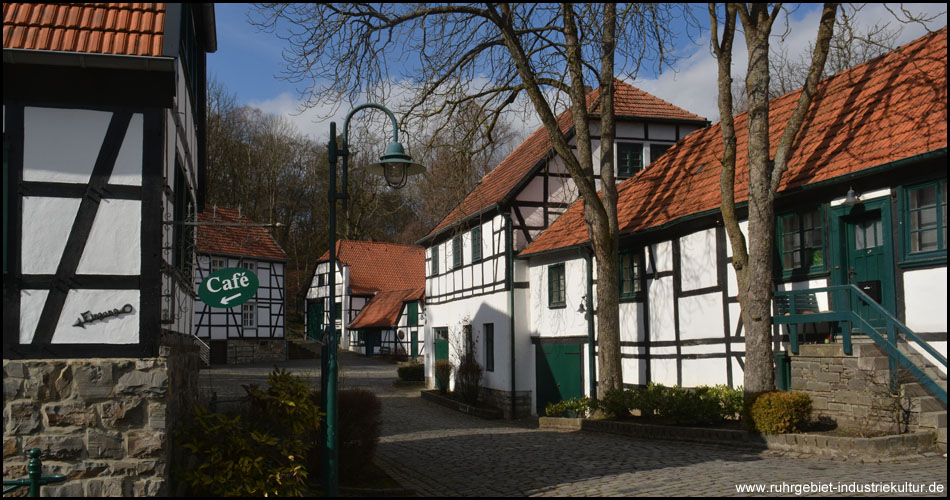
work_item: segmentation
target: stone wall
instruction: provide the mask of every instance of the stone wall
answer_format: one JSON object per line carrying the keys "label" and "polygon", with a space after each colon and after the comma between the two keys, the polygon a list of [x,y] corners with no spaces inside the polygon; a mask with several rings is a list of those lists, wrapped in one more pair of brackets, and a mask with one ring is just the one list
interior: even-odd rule
{"label": "stone wall", "polygon": [[[800,345],[800,355],[791,354],[791,389],[808,393],[813,401],[813,418],[827,417],[836,421],[839,427],[860,431],[897,431],[898,413],[888,389],[889,381],[888,359],[876,345],[854,343],[852,357],[844,354],[842,344],[814,344]],[[909,431],[915,431],[917,426],[911,425]]]}
{"label": "stone wall", "polygon": [[179,493],[172,483],[170,465],[177,462],[179,451],[173,448],[172,434],[177,423],[190,416],[196,398],[199,360],[196,347],[183,345],[161,348],[159,357],[138,359],[89,359],[3,360],[4,420],[4,479],[26,478],[27,451],[33,448],[42,450],[43,474],[63,474],[67,476],[65,484],[43,487],[43,496],[161,496]]}
{"label": "stone wall", "polygon": [[515,406],[514,413],[512,413],[511,392],[481,387],[481,400],[489,404],[502,410],[504,419],[511,419],[523,417],[531,415],[531,391],[517,391],[515,397]]}
{"label": "stone wall", "polygon": [[244,339],[228,339],[227,344],[227,364],[238,364],[287,361],[288,357],[287,342],[285,339],[270,339],[266,340]]}

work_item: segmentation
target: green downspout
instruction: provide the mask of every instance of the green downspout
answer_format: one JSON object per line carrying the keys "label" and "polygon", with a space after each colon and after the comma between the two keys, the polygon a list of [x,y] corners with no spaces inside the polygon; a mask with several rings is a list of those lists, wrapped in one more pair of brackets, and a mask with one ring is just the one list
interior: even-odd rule
{"label": "green downspout", "polygon": [[506,278],[508,283],[509,299],[509,322],[510,344],[510,363],[511,385],[511,416],[513,420],[516,415],[516,388],[515,365],[515,325],[514,288],[513,233],[512,225],[510,214],[504,212],[503,216],[506,224],[506,232],[507,274]]}
{"label": "green downspout", "polygon": [[586,313],[588,332],[588,357],[589,371],[588,375],[590,399],[597,399],[595,347],[594,322],[594,313],[592,295],[593,295],[592,262],[592,251],[583,252],[583,250],[579,250],[586,261],[587,277]]}

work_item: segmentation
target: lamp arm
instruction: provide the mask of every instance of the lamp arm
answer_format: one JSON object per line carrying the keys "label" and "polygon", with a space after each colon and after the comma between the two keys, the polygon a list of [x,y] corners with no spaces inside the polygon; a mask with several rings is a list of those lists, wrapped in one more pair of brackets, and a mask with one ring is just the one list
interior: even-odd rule
{"label": "lamp arm", "polygon": [[343,131],[343,154],[348,154],[348,128],[351,117],[358,111],[368,108],[378,109],[384,111],[390,119],[393,127],[393,138],[392,142],[398,142],[398,128],[396,119],[393,113],[389,109],[382,105],[374,103],[367,103],[358,106],[351,110],[347,115],[344,122]]}

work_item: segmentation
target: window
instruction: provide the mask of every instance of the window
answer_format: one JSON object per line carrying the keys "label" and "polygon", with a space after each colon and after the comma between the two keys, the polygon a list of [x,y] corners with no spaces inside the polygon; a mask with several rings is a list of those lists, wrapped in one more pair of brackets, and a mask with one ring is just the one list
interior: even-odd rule
{"label": "window", "polygon": [[256,304],[252,303],[243,303],[242,306],[242,326],[246,328],[257,328],[256,313]]}
{"label": "window", "polygon": [[174,252],[173,259],[174,267],[184,276],[193,276],[195,226],[185,224],[195,221],[195,205],[190,186],[186,178],[186,171],[180,160],[176,155],[176,167],[174,175],[173,210],[174,221],[173,238]]}
{"label": "window", "polygon": [[485,343],[485,370],[488,372],[494,372],[494,338],[493,323],[484,323]]}
{"label": "window", "polygon": [[641,298],[642,286],[642,253],[630,250],[620,252],[620,298],[637,300]]}
{"label": "window", "polygon": [[463,327],[463,334],[464,344],[465,348],[464,355],[467,358],[474,355],[474,341],[472,329],[472,324],[464,324]]}
{"label": "window", "polygon": [[947,187],[946,180],[938,181],[905,189],[904,217],[905,237],[905,258],[913,259],[932,258],[946,258],[947,222]]}
{"label": "window", "polygon": [[565,265],[562,263],[548,266],[548,294],[549,308],[562,308],[566,306],[565,295]]}
{"label": "window", "polygon": [[225,268],[225,260],[222,258],[210,258],[210,270],[212,273]]}
{"label": "window", "polygon": [[672,145],[662,144],[650,144],[650,162],[653,162],[662,155],[668,150],[672,147]]}
{"label": "window", "polygon": [[783,275],[788,276],[795,274],[818,272],[825,270],[823,224],[822,210],[816,208],[810,211],[787,214],[779,217],[777,230],[779,251]]}
{"label": "window", "polygon": [[439,274],[439,253],[438,246],[433,246],[431,253],[431,259],[432,275],[435,276]]}
{"label": "window", "polygon": [[453,237],[453,269],[459,269],[462,265],[462,239],[461,235]]}
{"label": "window", "polygon": [[481,260],[482,241],[481,236],[481,226],[477,226],[471,230],[472,252],[472,262],[476,262]]}
{"label": "window", "polygon": [[617,177],[620,178],[633,176],[641,170],[643,165],[642,158],[643,145],[640,143],[617,143],[617,152],[618,164]]}

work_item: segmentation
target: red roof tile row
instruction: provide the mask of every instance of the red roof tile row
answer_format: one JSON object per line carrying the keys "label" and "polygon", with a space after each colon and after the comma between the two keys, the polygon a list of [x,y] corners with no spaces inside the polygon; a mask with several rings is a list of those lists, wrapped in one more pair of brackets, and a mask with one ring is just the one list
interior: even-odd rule
{"label": "red roof tile row", "polygon": [[[288,257],[265,227],[257,226],[211,225],[199,225],[197,233],[197,253],[249,257],[271,260],[287,261]],[[197,221],[204,223],[241,224],[254,224],[251,220],[240,213],[238,209],[215,207],[206,209],[198,214]]]}
{"label": "red roof tile row", "polygon": [[146,56],[162,56],[166,11],[166,3],[74,3],[70,4],[28,3],[4,3],[3,8],[3,48]]}
{"label": "red roof tile row", "polygon": [[[533,133],[489,173],[485,175],[481,181],[456,208],[447,215],[427,236],[432,236],[453,225],[503,200],[535,166],[547,155],[552,148],[550,137],[545,128],[541,127]],[[615,115],[631,118],[675,120],[695,122],[705,122],[704,118],[677,107],[618,79],[615,83]],[[560,130],[565,134],[574,125],[570,110],[560,113],[557,119]],[[597,113],[599,106],[599,88],[587,95],[588,108],[593,113]]]}
{"label": "red roof tile row", "polygon": [[[424,286],[425,278],[425,253],[422,247],[414,245],[402,245],[390,243],[365,241],[339,240],[336,247],[337,259],[350,267],[350,292],[356,295],[366,295],[381,291],[416,289]],[[329,258],[329,250],[318,260],[326,262]]]}
{"label": "red roof tile row", "polygon": [[356,318],[349,324],[348,329],[391,327],[396,325],[404,302],[422,299],[424,294],[424,286],[415,289],[384,291],[377,293],[364,307]]}
{"label": "red roof tile row", "polygon": [[[796,138],[780,188],[780,192],[946,148],[947,142],[947,32],[946,28],[821,82],[819,93],[809,109],[804,125]],[[693,133],[668,151],[646,170],[618,186],[618,222],[622,234],[660,226],[690,215],[717,209],[720,204],[719,180],[723,145],[719,124]],[[579,201],[520,253],[526,255],[583,244],[589,241],[583,214],[583,203]],[[736,116],[737,152],[735,194],[737,203],[748,200],[747,117],[745,113]],[[798,100],[800,90],[774,100],[770,108],[770,131],[773,156],[780,134]]]}

